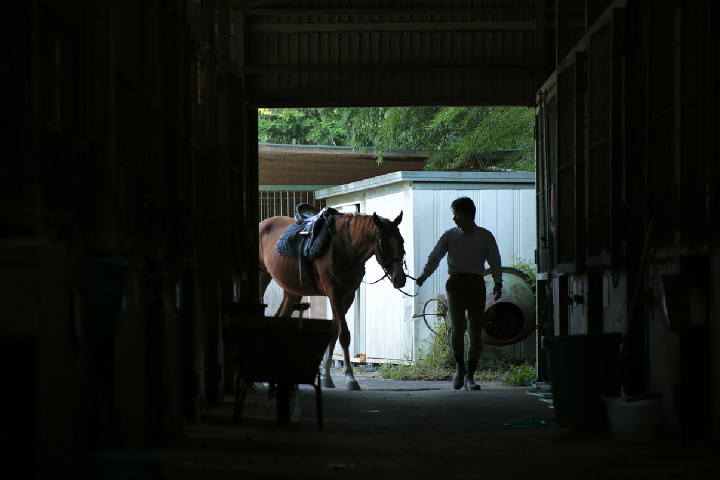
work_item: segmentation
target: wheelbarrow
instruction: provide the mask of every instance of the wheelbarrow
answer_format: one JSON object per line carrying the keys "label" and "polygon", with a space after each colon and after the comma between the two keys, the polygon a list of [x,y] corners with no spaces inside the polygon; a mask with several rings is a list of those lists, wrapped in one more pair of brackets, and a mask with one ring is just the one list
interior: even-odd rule
{"label": "wheelbarrow", "polygon": [[234,385],[234,422],[239,424],[247,391],[254,382],[265,382],[276,385],[277,411],[277,424],[288,424],[290,416],[290,398],[293,387],[299,384],[309,384],[315,388],[318,426],[322,429],[322,396],[320,380],[320,363],[331,338],[337,334],[331,320],[288,317],[268,317],[256,314],[236,314],[226,311],[223,315],[222,335],[226,352],[235,352],[236,370]]}

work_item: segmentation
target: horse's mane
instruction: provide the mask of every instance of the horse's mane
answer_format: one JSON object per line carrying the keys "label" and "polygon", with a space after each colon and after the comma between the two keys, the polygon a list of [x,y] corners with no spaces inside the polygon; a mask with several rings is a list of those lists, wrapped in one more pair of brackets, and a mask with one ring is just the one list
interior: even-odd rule
{"label": "horse's mane", "polygon": [[344,220],[350,222],[349,227],[350,234],[352,238],[357,238],[366,234],[369,232],[374,232],[376,228],[372,215],[357,213],[343,213],[342,216]]}

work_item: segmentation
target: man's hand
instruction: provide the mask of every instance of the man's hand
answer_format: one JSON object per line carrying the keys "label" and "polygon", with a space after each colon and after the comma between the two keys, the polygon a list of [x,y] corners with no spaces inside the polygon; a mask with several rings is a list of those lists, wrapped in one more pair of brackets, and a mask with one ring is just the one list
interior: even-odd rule
{"label": "man's hand", "polygon": [[502,285],[495,284],[493,291],[493,292],[495,296],[494,298],[496,301],[500,299],[501,298],[502,286]]}
{"label": "man's hand", "polygon": [[416,283],[418,286],[422,286],[425,281],[426,281],[427,277],[423,275],[422,275],[416,279]]}

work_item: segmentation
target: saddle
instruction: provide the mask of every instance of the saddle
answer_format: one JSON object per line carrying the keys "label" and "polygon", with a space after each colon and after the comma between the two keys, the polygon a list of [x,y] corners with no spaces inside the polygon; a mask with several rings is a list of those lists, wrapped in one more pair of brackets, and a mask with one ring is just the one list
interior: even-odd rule
{"label": "saddle", "polygon": [[301,203],[296,206],[295,220],[297,224],[304,223],[308,221],[313,217],[320,215],[320,210],[313,205],[306,203]]}
{"label": "saddle", "polygon": [[[280,254],[297,258],[299,263],[301,285],[303,277],[303,263],[307,268],[307,262],[321,255],[324,251],[333,232],[333,216],[341,214],[336,210],[330,207],[326,207],[319,211],[316,207],[306,203],[297,204],[295,218],[296,222],[285,229],[277,242],[276,251]],[[313,285],[316,290],[317,286]]]}

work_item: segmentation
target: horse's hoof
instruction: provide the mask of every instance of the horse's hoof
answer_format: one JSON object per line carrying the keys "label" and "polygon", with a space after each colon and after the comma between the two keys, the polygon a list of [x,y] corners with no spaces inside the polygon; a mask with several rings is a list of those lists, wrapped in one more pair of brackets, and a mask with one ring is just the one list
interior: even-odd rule
{"label": "horse's hoof", "polygon": [[332,379],[322,378],[321,380],[321,384],[323,388],[335,388],[334,381],[333,383]]}
{"label": "horse's hoof", "polygon": [[358,382],[355,380],[349,380],[351,381],[347,381],[346,386],[347,390],[361,390],[361,389]]}

